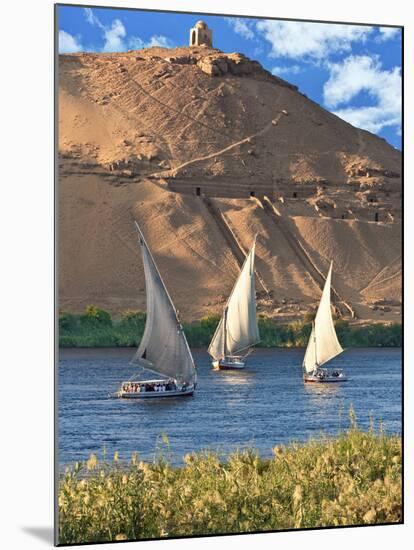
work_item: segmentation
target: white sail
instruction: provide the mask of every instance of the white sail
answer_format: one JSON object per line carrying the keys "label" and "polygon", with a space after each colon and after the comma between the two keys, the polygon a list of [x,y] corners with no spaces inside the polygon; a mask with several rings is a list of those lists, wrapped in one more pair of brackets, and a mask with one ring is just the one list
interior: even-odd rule
{"label": "white sail", "polygon": [[331,312],[331,304],[330,297],[331,289],[332,261],[331,263],[318,309],[316,315],[303,362],[304,369],[310,374],[317,366],[321,366],[339,354],[343,351],[336,334]]}
{"label": "white sail", "polygon": [[144,333],[138,349],[133,359],[134,362],[157,373],[174,378],[180,382],[194,383],[196,376],[195,365],[182,327],[178,319],[176,311],[149,249],[139,228],[136,223],[139,234],[139,241],[142,251],[146,285],[147,306],[146,323]]}
{"label": "white sail", "polygon": [[257,321],[256,312],[255,285],[254,259],[255,253],[255,240],[251,249],[246,258],[240,273],[225,308],[224,314],[220,321],[209,347],[208,352],[216,360],[226,355],[235,355],[259,342],[260,338]]}

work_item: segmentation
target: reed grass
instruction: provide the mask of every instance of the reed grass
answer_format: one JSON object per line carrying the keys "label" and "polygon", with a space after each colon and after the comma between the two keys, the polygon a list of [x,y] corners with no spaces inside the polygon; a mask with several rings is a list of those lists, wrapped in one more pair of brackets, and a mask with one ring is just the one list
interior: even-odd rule
{"label": "reed grass", "polygon": [[[165,456],[161,455],[151,463],[141,462],[135,454],[128,464],[122,464],[117,453],[111,463],[101,463],[94,454],[84,463],[78,463],[61,477],[59,488],[59,543],[74,544],[82,542],[145,539],[168,537],[265,531],[333,526],[367,525],[402,522],[401,440],[398,436],[359,431],[354,423],[349,430],[334,438],[325,437],[302,444],[294,443],[274,447],[272,459],[263,459],[253,450],[237,451],[224,460],[215,452],[192,453],[185,456],[183,467],[173,467]],[[167,449],[169,440],[163,436]]]}
{"label": "reed grass", "polygon": [[[59,343],[61,347],[137,347],[141,339],[145,325],[145,313],[137,311],[125,311],[119,320],[113,320],[109,313],[94,306],[88,306],[82,315],[76,315],[61,311],[59,318]],[[339,319],[336,323],[336,328],[340,341],[344,347],[400,347],[402,343],[402,332],[400,323],[376,324],[367,326],[353,325]],[[274,320],[263,315],[259,315],[258,320],[261,341],[258,347],[306,347],[311,329],[311,321],[307,318],[286,324],[279,323]],[[184,324],[184,329],[190,347],[208,347],[219,320],[219,316],[206,316],[199,321]]]}

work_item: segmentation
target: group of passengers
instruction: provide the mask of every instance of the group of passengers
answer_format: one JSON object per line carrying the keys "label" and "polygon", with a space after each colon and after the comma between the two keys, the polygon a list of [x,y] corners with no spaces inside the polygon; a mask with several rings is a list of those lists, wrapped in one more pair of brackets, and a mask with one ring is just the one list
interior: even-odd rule
{"label": "group of passengers", "polygon": [[323,379],[331,377],[338,377],[341,375],[340,371],[336,370],[332,371],[332,372],[330,375],[328,371],[322,370],[318,370],[316,373],[316,377],[320,379]]}
{"label": "group of passengers", "polygon": [[123,384],[123,391],[126,393],[131,393],[154,392],[159,392],[172,391],[177,390],[177,386],[174,379],[169,379],[165,381],[153,382],[131,382]]}

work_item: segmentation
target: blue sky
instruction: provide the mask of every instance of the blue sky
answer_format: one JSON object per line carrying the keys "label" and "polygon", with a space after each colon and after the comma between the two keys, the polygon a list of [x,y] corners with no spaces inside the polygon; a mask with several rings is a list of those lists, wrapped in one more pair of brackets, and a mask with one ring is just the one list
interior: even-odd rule
{"label": "blue sky", "polygon": [[59,52],[64,53],[83,51],[105,52],[122,51],[153,46],[174,47],[188,45],[189,30],[200,17],[213,29],[213,46],[227,52],[241,52],[251,58],[258,60],[266,69],[298,86],[300,91],[324,107],[356,126],[377,134],[386,139],[394,147],[401,148],[401,77],[402,53],[401,28],[333,24],[202,15],[132,10],[85,8],[74,6],[58,6]]}

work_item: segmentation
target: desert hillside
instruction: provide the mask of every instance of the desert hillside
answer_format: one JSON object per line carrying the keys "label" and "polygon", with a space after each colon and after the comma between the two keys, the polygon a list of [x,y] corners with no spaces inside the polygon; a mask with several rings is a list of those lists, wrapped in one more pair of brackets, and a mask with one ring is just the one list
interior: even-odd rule
{"label": "desert hillside", "polygon": [[304,96],[296,87],[264,70],[258,63],[236,53],[228,54],[204,47],[171,49],[156,48],[113,54],[72,54],[59,57],[59,170],[58,187],[59,209],[59,307],[76,313],[92,302],[116,314],[127,309],[145,309],[145,284],[133,221],[137,220],[145,234],[170,293],[184,320],[197,319],[209,313],[220,313],[254,235],[258,233],[257,256],[258,311],[285,321],[297,318],[316,307],[330,259],[334,261],[333,296],[337,312],[345,318],[366,321],[400,320],[401,308],[401,154],[381,138],[351,126]]}

